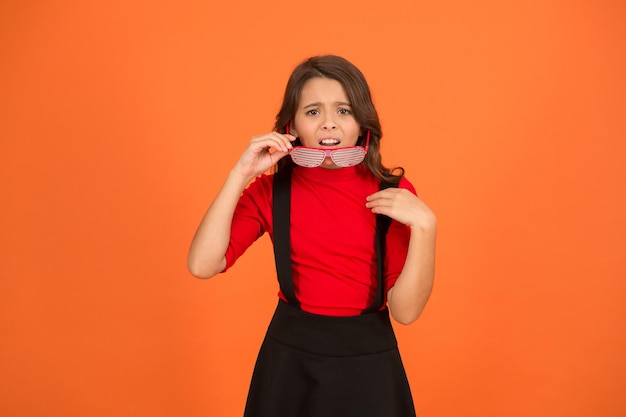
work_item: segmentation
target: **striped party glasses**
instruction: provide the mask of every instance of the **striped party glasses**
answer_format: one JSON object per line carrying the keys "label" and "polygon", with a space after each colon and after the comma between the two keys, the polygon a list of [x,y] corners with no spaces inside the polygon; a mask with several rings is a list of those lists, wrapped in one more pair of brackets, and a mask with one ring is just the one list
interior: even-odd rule
{"label": "striped party glasses", "polygon": [[341,167],[347,167],[357,165],[363,161],[368,150],[370,137],[370,132],[368,129],[367,133],[366,146],[355,146],[335,148],[317,148],[302,146],[296,146],[288,151],[294,163],[300,166],[312,168],[320,166],[325,159],[329,156],[336,166]]}

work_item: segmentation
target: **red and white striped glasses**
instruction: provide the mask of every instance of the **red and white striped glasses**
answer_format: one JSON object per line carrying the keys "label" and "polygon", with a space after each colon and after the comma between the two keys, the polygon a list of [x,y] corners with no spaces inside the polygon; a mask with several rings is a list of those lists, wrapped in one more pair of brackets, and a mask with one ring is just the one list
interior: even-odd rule
{"label": "red and white striped glasses", "polygon": [[347,167],[357,165],[363,161],[368,150],[370,137],[370,131],[368,128],[365,148],[362,146],[355,146],[335,148],[317,148],[302,146],[296,146],[288,151],[294,163],[300,166],[312,168],[320,166],[326,157],[330,157],[336,166],[343,167]]}

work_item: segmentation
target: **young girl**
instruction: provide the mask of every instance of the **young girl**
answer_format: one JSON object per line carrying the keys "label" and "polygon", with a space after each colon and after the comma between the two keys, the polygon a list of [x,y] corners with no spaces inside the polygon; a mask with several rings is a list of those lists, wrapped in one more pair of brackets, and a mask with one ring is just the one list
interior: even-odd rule
{"label": "young girl", "polygon": [[[407,325],[416,320],[427,302],[433,282],[436,223],[434,214],[418,197],[401,169],[391,170],[383,166],[379,151],[382,134],[367,82],[360,71],[345,59],[335,56],[320,56],[305,60],[293,72],[288,82],[282,106],[277,116],[273,132],[253,137],[202,220],[191,245],[188,262],[190,272],[198,278],[209,278],[228,269],[258,237],[268,232],[273,242],[280,291],[278,305],[261,348],[253,374],[244,417],[406,417],[415,415],[412,398],[389,317],[389,310],[396,321]],[[263,174],[273,167],[277,169],[273,175]]]}

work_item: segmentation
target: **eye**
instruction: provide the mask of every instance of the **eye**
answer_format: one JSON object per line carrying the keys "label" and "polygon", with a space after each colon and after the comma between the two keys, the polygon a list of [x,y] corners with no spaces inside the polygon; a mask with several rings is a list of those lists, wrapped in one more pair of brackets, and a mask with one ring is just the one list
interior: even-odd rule
{"label": "eye", "polygon": [[352,112],[348,109],[342,108],[341,107],[338,111],[339,114],[346,115],[350,115],[351,113]]}
{"label": "eye", "polygon": [[307,111],[306,114],[309,115],[317,115],[319,114],[319,110],[315,109],[314,109]]}

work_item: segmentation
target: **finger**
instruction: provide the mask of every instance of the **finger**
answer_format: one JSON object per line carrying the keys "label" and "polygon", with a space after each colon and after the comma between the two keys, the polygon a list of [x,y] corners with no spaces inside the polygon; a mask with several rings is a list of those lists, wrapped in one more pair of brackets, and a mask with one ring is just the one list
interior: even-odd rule
{"label": "finger", "polygon": [[384,195],[378,195],[374,196],[371,196],[367,198],[366,199],[366,206],[370,207],[377,206],[382,206],[380,205],[388,206],[394,204],[394,201],[397,201],[397,199],[388,197]]}
{"label": "finger", "polygon": [[389,207],[393,205],[393,199],[382,197],[378,197],[370,199],[367,200],[365,205],[369,208],[384,207]]}
{"label": "finger", "polygon": [[288,151],[289,147],[285,138],[284,138],[270,134],[253,138],[250,144],[256,152],[267,150],[271,147],[277,150]]}
{"label": "finger", "polygon": [[288,134],[283,134],[276,132],[272,132],[272,138],[278,141],[281,145],[281,147],[277,147],[276,149],[282,149],[283,151],[287,151],[287,150],[292,148],[293,146],[291,142],[295,141],[296,137],[292,135]]}
{"label": "finger", "polygon": [[287,139],[289,143],[294,141],[298,138],[297,137],[291,134],[286,133],[286,134],[277,133],[278,135],[282,137]]}
{"label": "finger", "polygon": [[382,214],[388,216],[395,219],[393,207],[389,206],[376,206],[370,208],[370,211],[375,214]]}
{"label": "finger", "polygon": [[278,134],[281,140],[285,145],[286,148],[289,149],[293,148],[293,146],[292,142],[296,140],[296,137],[290,134]]}
{"label": "finger", "polygon": [[368,200],[373,200],[381,198],[390,198],[395,195],[402,192],[402,190],[397,188],[386,188],[388,189],[381,190],[374,193],[367,197]]}
{"label": "finger", "polygon": [[380,191],[366,197],[366,201],[374,201],[381,198],[384,198],[384,194],[380,194],[382,193]]}
{"label": "finger", "polygon": [[270,157],[273,165],[279,161],[281,159],[287,155],[288,155],[288,152],[279,151],[275,151],[277,152],[272,153]]}
{"label": "finger", "polygon": [[267,134],[260,137],[266,139],[268,139],[274,143],[278,143],[282,146],[274,146],[278,149],[284,148],[288,149],[292,147],[291,142],[296,139],[293,135],[283,134],[276,132],[271,132]]}

